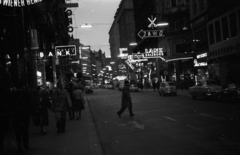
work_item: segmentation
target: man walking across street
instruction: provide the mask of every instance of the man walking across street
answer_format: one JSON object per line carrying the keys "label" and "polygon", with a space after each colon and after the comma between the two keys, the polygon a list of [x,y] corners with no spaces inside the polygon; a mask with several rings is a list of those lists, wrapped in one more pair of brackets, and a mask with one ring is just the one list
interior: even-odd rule
{"label": "man walking across street", "polygon": [[57,85],[57,89],[53,92],[52,103],[52,109],[55,115],[55,116],[57,123],[58,133],[63,132],[65,132],[66,120],[66,113],[69,106],[71,108],[72,105],[70,96],[67,90],[63,89],[62,83],[60,82],[58,82]]}
{"label": "man walking across street", "polygon": [[121,105],[122,107],[117,113],[120,118],[121,116],[121,114],[126,110],[124,109],[128,108],[130,116],[134,116],[136,114],[133,114],[132,109],[132,103],[130,94],[129,85],[130,87],[129,82],[130,81],[125,81],[124,86],[122,93],[122,101]]}

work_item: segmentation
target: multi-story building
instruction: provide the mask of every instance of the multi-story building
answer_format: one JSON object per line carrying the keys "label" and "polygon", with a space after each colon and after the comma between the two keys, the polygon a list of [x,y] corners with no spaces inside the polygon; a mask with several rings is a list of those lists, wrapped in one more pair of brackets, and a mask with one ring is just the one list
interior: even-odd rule
{"label": "multi-story building", "polygon": [[220,0],[218,1],[214,0],[210,0],[208,6],[209,4],[208,11],[208,21],[207,25],[208,29],[208,43],[209,47],[208,60],[208,64],[209,62],[208,68],[209,76],[214,77],[218,77],[223,85],[231,80],[233,82],[239,83],[240,81],[240,41],[240,1],[236,0],[228,1]]}
{"label": "multi-story building", "polygon": [[116,74],[120,74],[118,66],[122,63],[121,58],[118,56],[121,54],[120,50],[125,49],[129,55],[133,52],[133,48],[130,44],[136,42],[135,25],[134,15],[133,2],[132,0],[122,0],[120,3],[119,8],[118,8],[114,18],[114,21],[109,32],[109,39],[111,54],[111,62],[113,62],[112,67],[114,75]]}
{"label": "multi-story building", "polygon": [[189,6],[190,4],[190,17],[192,36],[192,42],[191,44],[193,55],[194,60],[192,66],[193,64],[194,70],[194,76],[195,74],[194,80],[197,80],[209,78],[208,67],[208,54],[209,50],[208,41],[208,33],[207,29],[208,15],[207,8],[208,10],[208,1],[206,0],[193,0],[195,1],[190,1]]}
{"label": "multi-story building", "polygon": [[1,17],[0,26],[0,42],[1,72],[6,76],[3,81],[10,87],[20,84],[29,87],[35,87],[38,85],[46,86],[47,81],[50,83],[57,82],[52,80],[56,78],[55,62],[53,58],[46,57],[52,52],[54,56],[54,46],[65,44],[66,46],[68,43],[69,37],[67,28],[69,23],[67,13],[65,12],[66,8],[59,7],[66,2],[62,0],[60,1],[44,1],[28,6],[16,7],[0,6],[0,19]]}

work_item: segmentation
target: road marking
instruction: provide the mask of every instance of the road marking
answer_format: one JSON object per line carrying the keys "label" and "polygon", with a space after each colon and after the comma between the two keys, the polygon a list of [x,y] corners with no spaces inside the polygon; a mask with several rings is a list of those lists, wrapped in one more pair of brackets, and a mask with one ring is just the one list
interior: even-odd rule
{"label": "road marking", "polygon": [[227,120],[224,118],[220,117],[216,117],[208,114],[202,113],[198,114],[204,116],[209,117],[214,119],[223,120]]}
{"label": "road marking", "polygon": [[118,126],[122,126],[133,125],[133,127],[138,128],[144,130],[145,125],[141,125],[139,124],[135,121],[128,121],[128,123],[118,124]]}
{"label": "road marking", "polygon": [[190,125],[186,125],[186,126],[199,131],[201,131],[203,130]]}
{"label": "road marking", "polygon": [[166,118],[173,121],[178,121],[174,119],[166,116],[163,116]]}

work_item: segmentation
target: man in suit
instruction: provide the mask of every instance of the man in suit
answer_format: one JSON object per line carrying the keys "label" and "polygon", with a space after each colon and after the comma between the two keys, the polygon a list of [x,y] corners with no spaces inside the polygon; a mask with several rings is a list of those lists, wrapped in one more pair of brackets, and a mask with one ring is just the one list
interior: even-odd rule
{"label": "man in suit", "polygon": [[57,123],[58,133],[63,132],[65,132],[66,120],[66,115],[68,107],[71,108],[72,104],[70,96],[67,90],[63,89],[63,86],[61,82],[58,82],[57,85],[57,89],[53,92],[52,101],[52,109],[55,115],[56,121]]}

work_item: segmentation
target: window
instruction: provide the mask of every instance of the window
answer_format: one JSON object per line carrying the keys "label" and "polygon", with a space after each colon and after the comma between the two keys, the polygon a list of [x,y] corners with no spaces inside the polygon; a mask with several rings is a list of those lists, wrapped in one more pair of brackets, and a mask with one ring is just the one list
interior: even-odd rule
{"label": "window", "polygon": [[231,37],[233,37],[237,36],[238,32],[237,27],[237,23],[236,12],[233,13],[232,12],[229,16],[230,24],[230,31]]}
{"label": "window", "polygon": [[216,42],[220,42],[222,40],[221,37],[221,32],[220,21],[219,20],[215,22],[215,30],[216,38]]}
{"label": "window", "polygon": [[225,40],[229,38],[229,33],[228,22],[228,18],[227,17],[223,17],[221,21],[222,21],[222,28],[223,36],[223,40]]}
{"label": "window", "polygon": [[209,34],[209,38],[210,46],[212,43],[213,45],[215,41],[214,36],[214,31],[213,24],[210,24],[208,27]]}
{"label": "window", "polygon": [[195,41],[196,49],[198,49],[203,48],[208,46],[207,30],[207,29],[206,27],[196,32],[195,33]]}

